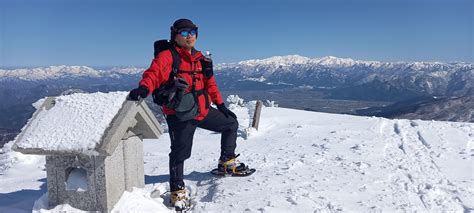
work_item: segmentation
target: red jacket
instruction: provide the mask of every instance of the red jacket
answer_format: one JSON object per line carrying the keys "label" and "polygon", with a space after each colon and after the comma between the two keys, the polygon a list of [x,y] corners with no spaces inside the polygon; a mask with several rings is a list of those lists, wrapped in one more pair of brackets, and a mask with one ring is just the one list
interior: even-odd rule
{"label": "red jacket", "polygon": [[[181,59],[180,66],[180,70],[189,71],[194,71],[201,74],[196,74],[196,91],[205,88],[208,94],[208,99],[217,105],[223,103],[223,101],[215,80],[215,76],[205,77],[202,72],[201,62],[199,61],[203,56],[200,51],[193,51],[191,55],[188,51],[177,46],[175,47]],[[172,55],[170,50],[166,50],[159,53],[153,60],[149,68],[142,74],[142,79],[139,83],[140,86],[146,86],[149,90],[149,95],[162,84],[167,82],[171,71],[173,62]],[[206,106],[206,99],[205,94],[198,96],[200,113],[193,119],[202,120],[207,116],[209,110]],[[186,93],[190,91],[192,87],[192,75],[187,73],[178,73],[177,76],[185,79],[190,86],[187,88]],[[162,105],[163,113],[167,115],[175,114],[175,111],[165,106]]]}

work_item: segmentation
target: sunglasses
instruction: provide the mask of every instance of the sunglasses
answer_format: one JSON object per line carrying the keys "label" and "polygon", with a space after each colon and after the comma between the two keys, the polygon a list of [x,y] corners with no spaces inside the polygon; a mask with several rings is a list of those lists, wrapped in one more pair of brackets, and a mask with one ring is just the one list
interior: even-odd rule
{"label": "sunglasses", "polygon": [[197,32],[197,30],[193,29],[194,30],[186,31],[182,31],[178,33],[183,37],[187,37],[188,35],[195,36],[196,36]]}

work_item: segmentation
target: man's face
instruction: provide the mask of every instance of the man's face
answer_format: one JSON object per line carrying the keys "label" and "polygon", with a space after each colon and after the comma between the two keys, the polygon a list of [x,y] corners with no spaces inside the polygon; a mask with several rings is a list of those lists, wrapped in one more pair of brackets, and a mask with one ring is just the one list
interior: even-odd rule
{"label": "man's face", "polygon": [[[178,33],[175,38],[175,40],[179,46],[180,46],[187,49],[192,49],[194,46],[197,39],[196,36],[196,30],[185,30],[178,32]],[[183,31],[188,33],[182,33]],[[192,32],[193,31],[195,32]]]}

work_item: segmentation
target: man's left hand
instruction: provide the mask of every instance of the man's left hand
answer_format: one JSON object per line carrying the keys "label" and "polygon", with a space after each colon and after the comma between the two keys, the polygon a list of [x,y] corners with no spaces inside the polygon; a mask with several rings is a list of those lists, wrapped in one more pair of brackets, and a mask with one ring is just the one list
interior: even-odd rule
{"label": "man's left hand", "polygon": [[237,116],[230,110],[226,107],[224,103],[217,105],[218,110],[224,114],[227,118],[230,116],[235,119],[237,119]]}

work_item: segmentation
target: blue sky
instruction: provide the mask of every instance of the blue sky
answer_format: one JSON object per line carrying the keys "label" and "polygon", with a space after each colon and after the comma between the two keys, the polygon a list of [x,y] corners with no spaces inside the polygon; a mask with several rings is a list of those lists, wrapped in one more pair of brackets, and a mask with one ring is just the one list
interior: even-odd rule
{"label": "blue sky", "polygon": [[169,27],[176,19],[184,17],[192,19],[199,27],[198,49],[211,51],[217,63],[230,62],[281,55],[297,54],[310,57],[335,56],[366,60],[397,61],[457,61],[474,62],[473,53],[473,20],[474,6],[471,0],[373,0],[345,1],[339,0],[311,1],[295,0],[225,1],[221,0],[209,1],[171,1],[149,0],[122,1],[102,0],[0,0],[0,67],[13,66],[83,65],[96,66],[138,66],[145,67],[150,64],[153,52],[152,47],[153,41],[162,38],[169,38]]}

